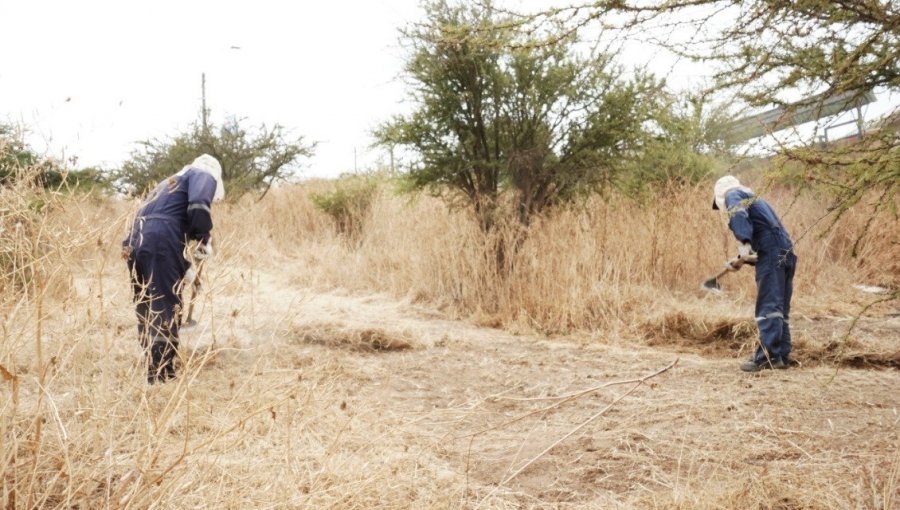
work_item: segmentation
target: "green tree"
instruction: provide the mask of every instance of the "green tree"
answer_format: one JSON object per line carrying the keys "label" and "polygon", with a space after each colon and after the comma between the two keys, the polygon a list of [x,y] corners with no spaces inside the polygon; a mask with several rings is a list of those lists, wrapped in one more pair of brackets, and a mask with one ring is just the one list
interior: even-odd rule
{"label": "green tree", "polygon": [[0,185],[10,185],[14,180],[29,179],[33,184],[56,191],[87,192],[97,191],[104,192],[111,190],[107,173],[99,168],[66,169],[53,160],[38,154],[25,142],[21,132],[12,126],[0,124]]}
{"label": "green tree", "polygon": [[21,134],[12,126],[0,124],[0,185],[8,184],[13,180],[17,178],[21,171],[29,171],[29,175],[38,176],[51,169],[52,163],[34,152],[25,142]]}
{"label": "green tree", "polygon": [[116,184],[119,191],[131,194],[141,194],[165,178],[179,171],[196,157],[205,152],[217,158],[222,166],[222,176],[230,197],[237,197],[249,192],[261,192],[265,194],[275,182],[289,178],[298,159],[312,156],[316,144],[305,143],[302,137],[289,138],[282,126],[276,125],[270,129],[263,125],[257,129],[248,129],[241,125],[241,121],[233,118],[218,127],[212,126],[208,128],[195,124],[187,131],[165,140],[154,139],[141,142],[139,147],[116,173]]}
{"label": "green tree", "polygon": [[471,206],[483,231],[492,231],[502,211],[500,195],[507,190],[515,194],[517,220],[524,226],[548,207],[616,183],[622,169],[639,154],[650,135],[644,126],[653,119],[660,103],[662,83],[642,73],[625,80],[621,70],[611,64],[609,56],[597,54],[577,56],[573,37],[560,37],[555,45],[537,44],[539,37],[517,27],[511,18],[496,11],[490,3],[468,4],[439,1],[426,4],[427,22],[407,29],[402,37],[412,51],[405,66],[414,112],[396,118],[377,129],[376,136],[384,145],[405,147],[418,157],[407,170],[406,178],[414,189],[425,189]]}
{"label": "green tree", "polygon": [[[859,97],[871,91],[900,92],[900,4],[895,0],[755,0],[736,2],[731,0],[619,0],[581,3],[517,18],[516,25],[531,30],[549,23],[563,23],[572,34],[588,26],[603,26],[602,37],[654,42],[677,55],[717,66],[710,92],[727,94],[745,107],[782,106],[787,117],[800,108],[818,108],[835,97]],[[856,145],[842,145],[781,147],[782,160],[801,164],[807,181],[817,182],[834,192],[835,201],[830,208],[835,220],[873,191],[880,192],[871,216],[894,206],[900,186],[899,141],[896,128],[885,127],[870,133]],[[657,30],[663,25],[665,34]]]}
{"label": "green tree", "polygon": [[658,99],[662,105],[656,111],[651,132],[638,154],[624,163],[625,168],[621,173],[619,189],[634,198],[644,197],[649,188],[671,184],[678,185],[693,184],[710,175],[721,171],[727,166],[735,163],[731,146],[719,136],[731,121],[721,105],[711,106],[703,94],[678,94],[662,93]]}
{"label": "green tree", "polygon": [[[602,23],[604,35],[623,36],[658,44],[682,56],[720,64],[714,76],[717,87],[738,89],[738,96],[753,106],[790,103],[791,92],[800,92],[804,98],[816,92],[826,92],[822,99],[849,91],[866,91],[881,87],[896,90],[900,84],[900,5],[895,1],[873,0],[752,0],[740,2],[728,0],[616,0],[573,4],[569,6],[518,18],[517,24],[533,29],[549,20],[565,23],[570,33],[595,23]],[[651,31],[665,21],[665,38],[655,37]]]}

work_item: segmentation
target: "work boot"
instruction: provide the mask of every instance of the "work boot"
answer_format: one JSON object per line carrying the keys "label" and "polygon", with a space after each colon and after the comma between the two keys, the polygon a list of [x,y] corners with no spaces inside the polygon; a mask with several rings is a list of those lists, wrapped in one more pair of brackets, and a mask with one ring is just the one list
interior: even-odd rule
{"label": "work boot", "polygon": [[176,369],[175,364],[177,356],[177,343],[168,343],[164,352],[164,360],[160,376],[160,382],[164,382],[176,378]]}
{"label": "work boot", "polygon": [[156,340],[151,345],[149,350],[148,371],[147,380],[148,384],[152,384],[169,381],[174,378],[176,374],[174,365],[176,354],[177,344],[164,340]]}
{"label": "work boot", "polygon": [[779,358],[772,358],[771,360],[767,359],[757,360],[748,360],[740,365],[740,369],[745,372],[757,372],[766,369],[774,368],[777,369],[785,369],[789,367],[784,361]]}

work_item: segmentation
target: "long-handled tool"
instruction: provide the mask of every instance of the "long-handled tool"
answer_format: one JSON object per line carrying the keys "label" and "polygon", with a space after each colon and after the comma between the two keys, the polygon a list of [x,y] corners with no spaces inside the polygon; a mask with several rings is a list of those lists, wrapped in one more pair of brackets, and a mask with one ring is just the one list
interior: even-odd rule
{"label": "long-handled tool", "polygon": [[726,263],[726,266],[717,274],[705,280],[701,284],[701,289],[710,292],[721,292],[721,286],[717,280],[732,270],[729,266],[738,261],[740,257],[735,257]]}
{"label": "long-handled tool", "polygon": [[193,313],[196,299],[201,289],[201,278],[204,265],[202,260],[198,263],[196,275],[192,283],[192,287],[191,296],[188,305],[187,317],[183,322],[181,326],[182,330],[194,328],[198,324],[193,318]]}
{"label": "long-handled tool", "polygon": [[188,303],[187,317],[181,322],[180,330],[187,330],[191,329],[197,325],[197,321],[193,320],[193,313],[197,297],[201,291],[202,281],[202,275],[205,259],[198,260],[194,255],[196,246],[193,243],[185,246],[184,255],[185,259],[190,263],[189,271],[193,271],[196,267],[196,271],[191,281],[191,296]]}

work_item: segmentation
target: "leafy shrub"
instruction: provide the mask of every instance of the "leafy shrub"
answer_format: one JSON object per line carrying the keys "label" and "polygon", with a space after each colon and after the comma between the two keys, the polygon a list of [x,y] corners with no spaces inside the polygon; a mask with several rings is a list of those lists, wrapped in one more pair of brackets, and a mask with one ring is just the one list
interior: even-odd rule
{"label": "leafy shrub", "polygon": [[338,233],[352,239],[358,239],[372,203],[378,191],[378,182],[375,177],[354,175],[342,177],[335,181],[331,190],[312,194],[311,198],[315,206],[331,218]]}

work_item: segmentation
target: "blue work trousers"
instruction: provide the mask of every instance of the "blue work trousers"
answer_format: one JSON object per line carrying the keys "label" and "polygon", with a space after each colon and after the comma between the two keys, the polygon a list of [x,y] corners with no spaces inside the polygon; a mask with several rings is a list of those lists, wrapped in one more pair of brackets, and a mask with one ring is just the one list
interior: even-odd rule
{"label": "blue work trousers", "polygon": [[138,333],[141,344],[147,349],[160,348],[160,344],[171,344],[170,348],[177,348],[182,305],[181,290],[187,266],[183,253],[184,243],[179,237],[177,230],[164,221],[156,220],[147,222],[132,238],[132,249],[127,259],[128,268],[131,276],[138,323]]}
{"label": "blue work trousers", "polygon": [[793,288],[793,278],[798,260],[789,243],[779,242],[778,236],[772,236],[769,243],[763,243],[758,251],[759,257],[756,269],[757,296],[755,314],[759,330],[760,343],[755,353],[755,361],[761,363],[769,359],[773,361],[779,359],[788,362],[792,347],[789,323],[790,305]]}

